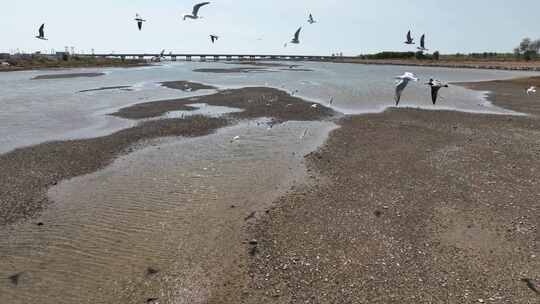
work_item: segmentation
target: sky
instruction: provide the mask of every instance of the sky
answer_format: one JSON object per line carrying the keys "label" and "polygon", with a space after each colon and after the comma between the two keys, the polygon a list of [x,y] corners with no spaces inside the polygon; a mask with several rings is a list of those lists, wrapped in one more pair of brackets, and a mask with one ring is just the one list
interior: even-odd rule
{"label": "sky", "polygon": [[[63,50],[65,46],[74,47],[79,52],[89,53],[93,49],[98,53],[158,53],[163,49],[177,53],[221,53],[329,55],[338,52],[351,56],[384,51],[406,51],[415,49],[404,44],[406,32],[410,29],[417,40],[425,32],[428,49],[442,53],[499,52],[511,52],[523,37],[540,38],[540,0],[509,1],[505,0],[375,0],[210,0],[211,4],[202,8],[199,14],[205,18],[198,20],[182,21],[182,14],[190,12],[198,0],[49,0],[45,1],[29,0],[12,1],[0,11],[0,52],[12,52],[17,49],[25,52]],[[302,25],[301,44],[284,46]],[[45,23],[48,42],[34,38],[41,23]],[[134,18],[137,12],[147,19],[142,32],[138,31]],[[210,43],[209,34],[215,34],[221,37],[215,45]],[[306,22],[310,12],[318,22],[312,26]]]}

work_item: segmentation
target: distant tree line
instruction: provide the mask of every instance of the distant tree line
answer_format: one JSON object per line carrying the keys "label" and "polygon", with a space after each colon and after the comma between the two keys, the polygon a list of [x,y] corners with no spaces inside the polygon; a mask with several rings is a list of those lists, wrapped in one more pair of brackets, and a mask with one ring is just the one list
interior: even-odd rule
{"label": "distant tree line", "polygon": [[536,40],[532,40],[529,38],[524,38],[519,45],[519,46],[514,49],[514,53],[518,58],[522,58],[526,60],[529,60],[536,59],[540,50],[540,39]]}
{"label": "distant tree line", "polygon": [[388,51],[386,52],[382,52],[374,54],[360,55],[359,57],[362,59],[380,60],[397,59],[411,59],[415,58],[419,60],[440,60],[440,53],[437,51],[430,55],[423,52],[392,52]]}

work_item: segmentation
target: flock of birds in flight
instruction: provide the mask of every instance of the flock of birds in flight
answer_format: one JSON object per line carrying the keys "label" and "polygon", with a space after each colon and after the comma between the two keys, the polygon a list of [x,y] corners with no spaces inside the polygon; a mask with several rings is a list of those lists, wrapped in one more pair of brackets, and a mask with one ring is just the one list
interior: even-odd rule
{"label": "flock of birds in flight", "polygon": [[[411,81],[418,82],[419,78],[412,73],[407,72],[402,75],[396,77],[397,80],[395,90],[395,103],[398,107],[403,92],[407,86]],[[431,98],[434,106],[436,103],[438,98],[438,94],[441,88],[448,88],[448,84],[442,82],[431,78],[426,84],[431,88]],[[192,19],[194,20],[204,18],[199,16],[199,12],[202,7],[210,4],[210,2],[202,2],[195,5],[194,6],[191,14],[187,14],[183,15],[183,20]],[[295,44],[300,44],[300,34],[303,27],[299,27],[295,33],[290,43]],[[148,22],[138,14],[136,14],[135,21],[140,32],[142,30],[144,22]],[[420,39],[420,45],[417,49],[422,52],[427,51],[426,44],[426,36],[424,33]],[[42,24],[39,29],[37,38],[41,40],[48,40],[45,36],[44,28],[46,24]],[[415,45],[410,29],[406,35],[406,40],[404,43],[408,45]],[[215,43],[220,37],[212,33],[209,37],[212,43]],[[317,22],[314,18],[312,14],[309,14],[308,19],[308,24],[313,24]],[[536,93],[536,87],[531,87],[525,92],[529,95]],[[164,49],[159,56],[164,57]],[[288,43],[284,43],[284,47],[287,47]]]}

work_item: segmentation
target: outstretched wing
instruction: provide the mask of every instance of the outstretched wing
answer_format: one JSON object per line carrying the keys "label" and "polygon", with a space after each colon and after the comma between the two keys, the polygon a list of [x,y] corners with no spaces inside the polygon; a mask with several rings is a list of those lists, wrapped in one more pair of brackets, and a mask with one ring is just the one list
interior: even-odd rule
{"label": "outstretched wing", "polygon": [[397,83],[395,93],[395,98],[396,106],[398,106],[401,98],[402,93],[406,87],[408,83],[408,80],[404,79],[402,79]]}
{"label": "outstretched wing", "polygon": [[137,23],[138,25],[138,29],[141,30],[142,30],[143,21],[142,23],[142,21],[138,21]]}
{"label": "outstretched wing", "polygon": [[420,40],[421,48],[425,48],[425,34],[421,36],[421,42]]}
{"label": "outstretched wing", "polygon": [[294,40],[299,40],[299,36],[302,28],[301,26],[295,33],[294,38]]}
{"label": "outstretched wing", "polygon": [[39,29],[39,37],[44,37],[44,28],[45,24],[42,24]]}
{"label": "outstretched wing", "polygon": [[431,88],[431,93],[433,105],[435,105],[438,97],[438,93],[441,87],[442,86],[436,85],[432,85]]}
{"label": "outstretched wing", "polygon": [[409,30],[407,34],[407,41],[412,41],[411,31]]}
{"label": "outstretched wing", "polygon": [[192,15],[194,16],[197,16],[199,11],[201,7],[207,5],[211,3],[209,2],[204,2],[197,4],[193,7],[193,9]]}

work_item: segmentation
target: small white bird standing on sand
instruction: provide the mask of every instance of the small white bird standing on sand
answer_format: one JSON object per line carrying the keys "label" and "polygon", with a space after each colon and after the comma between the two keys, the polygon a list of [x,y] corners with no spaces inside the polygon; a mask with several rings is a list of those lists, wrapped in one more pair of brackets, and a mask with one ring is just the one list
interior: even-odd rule
{"label": "small white bird standing on sand", "polygon": [[45,38],[44,30],[45,24],[42,24],[39,29],[38,32],[38,36],[34,36],[37,38],[41,40],[49,40]]}
{"label": "small white bird standing on sand", "polygon": [[410,81],[414,81],[418,82],[420,80],[412,73],[407,72],[402,75],[395,78],[399,81],[396,84],[395,94],[395,98],[396,106],[398,106],[401,98],[402,93],[407,86]]}
{"label": "small white bird standing on sand", "polygon": [[420,47],[418,47],[418,50],[423,51],[428,51],[428,50],[425,46],[425,35],[424,33],[421,37],[420,42]]}
{"label": "small white bird standing on sand", "polygon": [[147,21],[144,19],[137,13],[136,16],[136,18],[134,19],[137,23],[139,31],[143,30],[142,29],[143,23]]}
{"label": "small white bird standing on sand", "polygon": [[440,89],[444,87],[447,88],[449,87],[448,84],[442,83],[442,82],[438,80],[430,79],[431,80],[427,83],[425,83],[431,87],[431,94],[433,105],[435,105],[438,97],[438,93]]}
{"label": "small white bird standing on sand", "polygon": [[214,43],[219,39],[219,36],[215,35],[211,34],[213,35],[210,35],[211,42]]}
{"label": "small white bird standing on sand", "polygon": [[527,92],[527,95],[535,94],[536,92],[536,88],[535,86],[531,86],[526,92]]}
{"label": "small white bird standing on sand", "polygon": [[300,27],[295,33],[293,38],[290,43],[297,44],[301,43],[300,42],[299,38],[302,27]]}
{"label": "small white bird standing on sand", "polygon": [[308,22],[309,24],[313,24],[317,22],[318,21],[315,21],[311,13],[310,13],[308,18]]}
{"label": "small white bird standing on sand", "polygon": [[412,39],[411,31],[409,30],[406,37],[406,41],[403,43],[410,45],[415,44],[414,41],[413,37]]}
{"label": "small white bird standing on sand", "polygon": [[192,14],[186,14],[183,16],[183,20],[186,20],[187,18],[192,19],[198,19],[202,18],[202,17],[198,15],[198,13],[201,7],[207,5],[211,3],[209,2],[201,2],[203,3],[196,4],[193,8]]}

